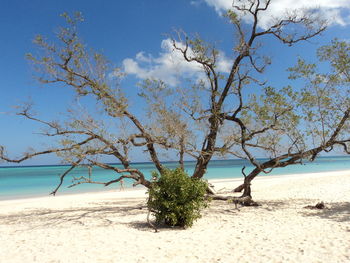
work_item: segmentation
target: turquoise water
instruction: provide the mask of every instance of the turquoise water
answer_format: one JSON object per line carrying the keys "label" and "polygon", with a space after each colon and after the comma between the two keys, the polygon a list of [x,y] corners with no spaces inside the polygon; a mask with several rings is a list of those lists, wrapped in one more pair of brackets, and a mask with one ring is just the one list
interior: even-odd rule
{"label": "turquoise water", "polygon": [[[59,182],[59,175],[70,167],[64,166],[24,166],[22,167],[0,167],[0,200],[22,198],[36,196],[47,196],[56,187]],[[343,156],[341,157],[321,157],[311,163],[306,163],[302,165],[294,165],[283,168],[277,168],[271,173],[267,175],[262,174],[262,176],[279,175],[318,172],[346,170],[350,170],[350,157]],[[209,166],[205,178],[208,179],[220,179],[237,178],[242,177],[241,170],[243,166],[246,166],[246,173],[253,169],[246,160],[213,160]],[[74,169],[66,178],[58,193],[72,193],[109,190],[114,189],[119,189],[119,184],[113,184],[107,187],[102,185],[90,184],[84,184],[71,188],[67,188],[71,183],[73,177],[86,176],[88,173],[87,168],[82,167]],[[111,171],[93,167],[92,175],[95,181],[107,181],[115,178],[116,174]],[[138,163],[133,166],[140,169],[149,179],[151,172],[155,169],[152,163]],[[185,166],[187,171],[191,174],[194,168],[195,162],[186,162]],[[174,168],[179,165],[174,162],[169,162],[164,164],[170,168]],[[131,187],[133,181],[125,181],[125,187]]]}

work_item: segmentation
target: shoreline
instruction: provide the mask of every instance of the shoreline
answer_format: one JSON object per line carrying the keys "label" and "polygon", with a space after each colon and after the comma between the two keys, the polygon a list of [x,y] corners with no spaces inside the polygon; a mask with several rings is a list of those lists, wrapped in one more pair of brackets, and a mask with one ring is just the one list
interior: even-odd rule
{"label": "shoreline", "polygon": [[[51,200],[62,198],[75,198],[80,196],[83,197],[87,197],[91,195],[99,197],[114,195],[118,198],[129,197],[134,193],[136,196],[140,196],[141,193],[145,193],[147,189],[141,186],[135,187],[125,187],[124,190],[116,189],[105,189],[98,191],[91,191],[71,193],[59,193],[55,196],[49,195],[41,196],[29,195],[26,197],[21,196],[17,198],[0,199],[0,205],[6,202],[20,203],[34,201],[38,201],[46,199],[53,199]],[[292,174],[276,175],[261,175],[256,177],[252,182],[252,190],[254,193],[254,183],[263,180],[283,179],[287,180],[292,178],[307,177],[314,177],[335,176],[343,174],[350,174],[350,170],[342,170],[340,171],[321,172],[309,173]],[[209,179],[208,182],[215,185],[217,191],[220,187],[228,188],[224,186],[225,182],[228,186],[233,188],[239,186],[240,183],[243,183],[243,178],[231,178],[227,179]]]}
{"label": "shoreline", "polygon": [[[0,202],[9,200],[26,199],[41,197],[50,197],[50,193],[55,189],[59,181],[56,176],[61,174],[65,169],[60,166],[52,165],[43,165],[39,166],[28,166],[28,168],[16,167],[21,169],[11,168],[0,168]],[[350,170],[350,156],[324,156],[312,162],[305,162],[304,165],[295,165],[285,168],[275,169],[272,173],[266,174],[260,174],[253,182],[263,177],[275,178],[273,176],[288,176],[296,174],[327,172]],[[242,166],[246,163],[244,160],[227,159],[223,160],[213,160],[210,165],[204,178],[211,181],[224,180],[228,181],[235,180],[239,180],[243,178],[241,171]],[[86,175],[86,171],[81,167],[67,177],[61,188],[58,192],[58,196],[115,191],[119,191],[120,185],[116,184],[105,187],[102,185],[82,185],[72,188],[67,188],[70,184],[72,177],[78,177]],[[96,180],[107,181],[115,179],[115,174],[96,168],[94,174]],[[142,170],[149,179],[152,164],[147,162],[142,162],[138,168]],[[194,166],[190,162],[186,162],[186,170],[190,175]],[[125,180],[124,188],[132,189],[132,180]],[[247,172],[253,169],[248,165]],[[44,167],[54,167],[52,168],[42,168]]]}
{"label": "shoreline", "polygon": [[[267,179],[280,178],[285,178],[292,177],[294,178],[300,176],[320,176],[337,175],[346,173],[350,173],[350,169],[345,169],[347,170],[340,170],[321,172],[299,173],[289,174],[265,175],[261,175],[257,176],[254,180],[259,180],[263,179],[263,180]],[[221,179],[212,179],[208,181],[218,182],[222,182],[226,180],[229,181],[239,181],[244,179],[242,176],[241,178]]]}
{"label": "shoreline", "polygon": [[[65,169],[60,166],[53,165],[51,169],[42,167],[51,167],[46,165],[34,166],[26,168],[21,167],[18,171],[16,168],[0,168],[0,200],[7,200],[24,199],[36,197],[47,197],[56,187],[59,181],[57,175],[62,174]],[[304,165],[293,165],[285,168],[275,169],[269,174],[261,174],[257,177],[269,177],[279,175],[287,176],[292,174],[339,171],[350,170],[350,156],[327,156],[317,159],[313,162],[305,162]],[[239,160],[229,159],[227,160],[213,160],[209,166],[205,175],[205,179],[214,180],[219,180],[223,179],[228,180],[243,178],[241,170],[247,160]],[[118,190],[120,186],[117,184],[111,185],[107,187],[100,185],[85,184],[72,188],[67,188],[74,177],[85,176],[87,171],[85,167],[80,167],[70,174],[66,179],[58,193],[59,195],[74,194],[93,192],[100,192]],[[100,168],[94,168],[94,179],[100,181],[109,181],[116,178],[114,173]],[[152,164],[153,163],[147,163],[138,167],[145,175],[149,180]],[[194,168],[193,163],[187,162],[185,164],[187,173],[191,174]],[[132,180],[125,180],[124,188],[132,188]],[[246,165],[247,174],[253,169],[250,164]]]}

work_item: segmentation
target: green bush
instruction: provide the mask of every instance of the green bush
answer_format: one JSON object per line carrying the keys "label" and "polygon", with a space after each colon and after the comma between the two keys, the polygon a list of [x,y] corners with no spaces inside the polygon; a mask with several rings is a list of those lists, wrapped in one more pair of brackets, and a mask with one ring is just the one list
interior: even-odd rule
{"label": "green bush", "polygon": [[155,217],[158,224],[163,222],[167,225],[174,226],[188,227],[192,226],[194,221],[201,217],[200,210],[208,206],[208,201],[205,196],[208,183],[200,179],[196,179],[189,177],[182,169],[178,168],[174,170],[167,170],[161,175],[155,172],[153,174],[155,180],[148,192],[149,196],[148,203],[148,207]]}

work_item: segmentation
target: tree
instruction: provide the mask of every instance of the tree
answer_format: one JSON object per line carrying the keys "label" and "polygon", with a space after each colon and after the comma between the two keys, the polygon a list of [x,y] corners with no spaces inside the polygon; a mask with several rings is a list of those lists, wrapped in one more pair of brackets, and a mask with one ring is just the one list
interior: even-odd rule
{"label": "tree", "polygon": [[[46,84],[60,84],[72,88],[80,99],[89,97],[94,99],[105,118],[112,120],[115,125],[114,129],[109,128],[96,114],[72,114],[69,122],[61,123],[41,120],[32,114],[30,105],[25,105],[18,114],[34,121],[39,122],[49,129],[43,134],[50,137],[59,137],[61,147],[52,148],[42,151],[34,151],[26,153],[19,159],[9,158],[2,146],[0,150],[1,160],[18,163],[38,155],[55,153],[72,166],[61,176],[60,185],[51,193],[56,194],[66,175],[74,168],[84,163],[115,171],[118,175],[115,180],[107,182],[98,182],[86,177],[79,178],[74,184],[89,183],[102,183],[106,186],[126,178],[133,179],[137,183],[151,188],[151,183],[140,170],[134,168],[129,159],[129,152],[138,147],[146,152],[160,174],[166,171],[159,156],[166,151],[171,151],[179,155],[179,165],[183,168],[184,157],[189,156],[197,161],[192,177],[201,178],[205,175],[208,164],[214,155],[222,155],[231,154],[248,159],[258,168],[260,172],[272,167],[259,164],[247,148],[265,149],[260,144],[260,137],[266,135],[264,140],[268,141],[267,131],[275,131],[274,127],[280,122],[286,125],[289,120],[296,122],[299,117],[289,112],[289,104],[294,95],[287,88],[281,93],[271,88],[266,88],[263,104],[253,97],[248,104],[244,101],[243,90],[250,86],[250,94],[258,86],[265,86],[257,80],[271,61],[259,54],[260,39],[269,37],[290,46],[317,36],[326,29],[326,23],[311,13],[292,12],[279,19],[272,20],[269,26],[262,28],[259,24],[259,16],[269,8],[271,1],[247,0],[249,1],[234,1],[232,10],[225,15],[232,24],[236,34],[231,65],[228,73],[221,72],[219,65],[220,52],[212,45],[205,42],[198,36],[190,37],[179,30],[172,39],[173,51],[180,53],[186,62],[196,64],[202,71],[201,77],[194,81],[184,82],[178,87],[171,87],[161,80],[151,79],[142,82],[139,94],[148,104],[147,118],[133,114],[127,97],[120,82],[124,74],[120,69],[113,68],[110,62],[99,53],[87,49],[78,37],[77,24],[83,19],[79,13],[73,17],[63,14],[69,26],[59,30],[57,43],[51,44],[39,35],[34,41],[43,51],[42,56],[27,55],[43,74],[39,78],[40,82]],[[123,165],[122,169],[103,162],[102,156],[112,156]],[[297,146],[293,144],[289,149],[287,159]],[[253,128],[250,126],[251,118],[258,116]],[[248,174],[245,186],[250,184],[252,176]],[[276,159],[272,158],[271,163],[275,164]],[[250,21],[249,25],[243,21]]]}
{"label": "tree", "polygon": [[[264,88],[264,93],[260,96],[251,96],[251,99],[242,105],[243,110],[240,117],[228,117],[227,119],[237,124],[240,135],[233,134],[225,139],[238,142],[239,148],[233,154],[242,158],[246,158],[253,164],[254,168],[245,178],[244,183],[235,189],[236,193],[244,190],[243,195],[251,197],[250,185],[252,180],[261,173],[269,173],[275,168],[301,163],[306,160],[313,161],[321,152],[329,152],[338,146],[348,155],[350,138],[349,134],[350,116],[349,84],[350,78],[350,47],[349,43],[335,39],[331,44],[318,49],[319,64],[308,64],[303,59],[299,59],[297,65],[290,69],[290,80],[301,79],[304,83],[301,88],[288,86],[280,89],[269,87]],[[256,157],[253,149],[257,149],[269,158],[265,161],[259,161]],[[324,74],[317,66],[323,62],[328,62],[329,66]]]}

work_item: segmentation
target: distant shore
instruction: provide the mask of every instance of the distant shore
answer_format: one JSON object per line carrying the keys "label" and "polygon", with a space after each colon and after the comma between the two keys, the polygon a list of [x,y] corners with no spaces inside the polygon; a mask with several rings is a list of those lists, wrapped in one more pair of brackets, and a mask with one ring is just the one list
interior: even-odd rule
{"label": "distant shore", "polygon": [[[262,205],[258,207],[240,207],[238,211],[233,205],[222,201],[213,201],[208,209],[204,210],[202,218],[195,222],[193,227],[185,230],[174,228],[170,229],[162,228],[159,233],[154,233],[146,223],[147,210],[145,206],[146,198],[145,189],[78,194],[0,201],[0,259],[6,262],[194,262],[348,262],[350,258],[350,170],[333,172],[262,177],[253,181],[252,190],[253,198]],[[211,180],[217,190],[225,191],[239,185],[243,179],[224,180]],[[319,210],[305,209],[306,205],[314,205],[322,200],[325,204],[327,209]]]}

